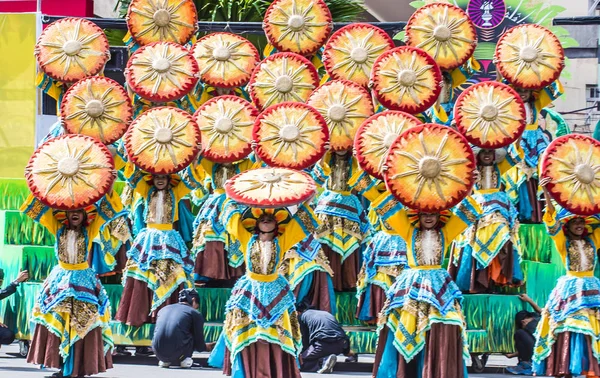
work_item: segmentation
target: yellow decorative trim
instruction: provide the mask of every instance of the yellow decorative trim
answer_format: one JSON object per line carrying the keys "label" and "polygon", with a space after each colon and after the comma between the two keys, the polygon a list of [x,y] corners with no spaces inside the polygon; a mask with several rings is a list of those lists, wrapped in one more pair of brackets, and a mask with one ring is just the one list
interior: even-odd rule
{"label": "yellow decorative trim", "polygon": [[276,273],[266,275],[260,274],[259,274],[249,271],[246,272],[249,278],[256,281],[265,282],[272,282],[276,280],[280,274]]}
{"label": "yellow decorative trim", "polygon": [[163,231],[168,231],[173,230],[173,224],[162,224],[152,223],[148,223],[147,226],[148,228],[155,229]]}
{"label": "yellow decorative trim", "polygon": [[62,261],[59,261],[59,266],[64,269],[67,270],[84,270],[89,268],[89,266],[88,262],[84,262],[76,264],[72,264],[66,263]]}
{"label": "yellow decorative trim", "polygon": [[442,266],[440,265],[420,265],[422,266],[417,266],[411,267],[411,269],[420,270],[433,270],[442,269]]}
{"label": "yellow decorative trim", "polygon": [[567,275],[581,278],[588,277],[592,277],[594,276],[594,272],[592,271],[567,271]]}

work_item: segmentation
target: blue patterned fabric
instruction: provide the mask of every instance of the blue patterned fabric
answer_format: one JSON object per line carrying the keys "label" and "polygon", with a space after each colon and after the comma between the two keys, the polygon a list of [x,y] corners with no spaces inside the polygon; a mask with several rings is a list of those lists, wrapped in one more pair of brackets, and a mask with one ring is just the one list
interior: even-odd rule
{"label": "blue patterned fabric", "polygon": [[542,129],[538,127],[534,130],[525,130],[521,137],[521,146],[524,152],[524,160],[529,167],[537,167],[541,156],[548,146],[550,142],[548,136],[544,133]]}
{"label": "blue patterned fabric", "polygon": [[453,307],[455,299],[461,302],[463,297],[458,286],[454,283],[446,270],[442,269],[433,269],[429,270],[421,269],[404,269],[393,285],[385,295],[390,302],[389,306],[385,306],[387,315],[397,308],[401,308],[409,298],[421,302],[426,302],[433,306],[444,316]]}
{"label": "blue patterned fabric", "polygon": [[[590,362],[588,356],[592,354],[589,349],[585,334],[575,332],[571,332],[570,336],[568,352],[569,354],[569,365],[568,369],[569,375],[579,376],[581,374],[588,371]],[[533,361],[533,372],[540,376],[546,375],[547,359],[540,361]]]}
{"label": "blue patterned fabric", "polygon": [[296,251],[299,256],[306,260],[311,261],[318,255],[320,249],[322,248],[320,242],[315,238],[313,234],[311,234],[302,241],[296,244],[292,249]]}
{"label": "blue patterned fabric", "polygon": [[178,223],[177,227],[180,234],[183,240],[187,243],[192,242],[194,229],[193,225],[194,221],[194,216],[190,209],[184,204],[180,203],[178,207]]}
{"label": "blue patterned fabric", "polygon": [[554,322],[561,322],[571,315],[582,309],[589,308],[600,308],[600,280],[595,277],[577,277],[567,275],[559,278],[557,284],[551,293],[547,306],[551,317]]}
{"label": "blue patterned fabric", "polygon": [[407,269],[408,265],[406,253],[407,249],[406,243],[402,237],[383,231],[381,231],[376,233],[367,249],[372,256],[371,263],[366,267],[368,268],[372,267],[375,268],[381,266],[401,266]]}
{"label": "blue patterned fabric", "polygon": [[508,222],[511,229],[517,220],[518,214],[516,209],[504,191],[498,191],[490,193],[482,193],[478,191],[475,191],[472,196],[480,206],[482,210],[481,219],[498,211]]}
{"label": "blue patterned fabric", "polygon": [[360,232],[365,233],[368,231],[370,226],[364,214],[363,207],[358,197],[354,195],[348,195],[329,190],[325,190],[318,198],[318,203],[315,209],[315,214],[324,214],[344,218],[357,223],[360,225]]}
{"label": "blue patterned fabric", "polygon": [[212,225],[212,229],[217,235],[225,232],[225,228],[221,221],[219,216],[222,211],[223,205],[227,197],[225,193],[211,193],[202,205],[194,221],[194,229],[197,229],[201,223],[207,223]]}
{"label": "blue patterned fabric", "polygon": [[239,309],[248,315],[251,321],[255,322],[260,327],[267,328],[271,326],[286,312],[290,311],[295,311],[295,298],[286,279],[280,275],[273,282],[264,282],[253,280],[244,274],[236,283],[232,291],[231,296],[226,304],[225,311],[229,312],[235,309]]}
{"label": "blue patterned fabric", "polygon": [[149,228],[144,228],[137,236],[127,254],[128,258],[132,259],[142,271],[147,271],[153,261],[158,260],[170,259],[183,266],[185,272],[189,274],[193,269],[193,263],[191,259],[186,245],[179,233],[173,229],[167,231]]}
{"label": "blue patterned fabric", "polygon": [[66,270],[57,264],[52,270],[44,282],[38,298],[38,303],[42,313],[47,313],[52,310],[55,306],[69,297],[98,306],[99,315],[103,315],[109,306],[109,299],[105,290],[98,278],[95,271],[90,268],[82,270]]}

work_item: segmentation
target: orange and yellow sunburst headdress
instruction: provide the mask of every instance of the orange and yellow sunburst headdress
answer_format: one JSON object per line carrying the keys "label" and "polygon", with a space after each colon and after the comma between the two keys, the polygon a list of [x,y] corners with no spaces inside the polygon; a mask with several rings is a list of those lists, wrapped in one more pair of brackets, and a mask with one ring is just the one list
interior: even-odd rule
{"label": "orange and yellow sunburst headdress", "polygon": [[255,208],[249,208],[242,214],[242,224],[248,231],[253,233],[257,231],[257,224],[261,217],[266,216],[272,216],[277,223],[277,234],[280,235],[284,232],[285,228],[291,219],[291,215],[289,211],[285,208],[271,208],[267,209]]}
{"label": "orange and yellow sunburst headdress", "polygon": [[[410,223],[415,226],[419,226],[419,215],[425,213],[416,209],[409,209],[407,212]],[[451,215],[451,210],[444,210],[438,213],[439,217],[438,223],[436,227],[439,228],[443,226],[443,225],[447,223]]]}
{"label": "orange and yellow sunburst headdress", "polygon": [[[91,224],[97,215],[97,209],[94,203],[82,209],[85,213],[86,217],[85,221],[84,226]],[[61,223],[68,227],[67,211],[55,209],[53,212],[54,217]],[[72,211],[77,211],[75,210],[69,210]]]}

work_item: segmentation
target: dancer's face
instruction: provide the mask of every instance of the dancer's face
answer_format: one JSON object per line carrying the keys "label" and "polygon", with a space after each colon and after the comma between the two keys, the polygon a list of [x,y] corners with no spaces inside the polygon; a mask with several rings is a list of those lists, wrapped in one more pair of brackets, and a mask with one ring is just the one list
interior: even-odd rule
{"label": "dancer's face", "polygon": [[153,183],[155,187],[157,190],[161,190],[166,189],[169,183],[169,176],[167,175],[154,175],[153,178]]}
{"label": "dancer's face", "polygon": [[68,211],[66,215],[67,215],[67,219],[69,224],[72,228],[76,228],[80,227],[83,223],[85,219],[85,212],[82,210],[74,210],[72,211]]}
{"label": "dancer's face", "polygon": [[532,95],[532,91],[527,89],[521,88],[517,88],[516,90],[522,100],[522,101],[526,102],[530,101]]}
{"label": "dancer's face", "polygon": [[567,223],[567,230],[573,235],[579,237],[583,235],[585,231],[585,219],[583,218],[574,218]]}
{"label": "dancer's face", "polygon": [[439,220],[439,214],[435,213],[420,213],[419,216],[420,225],[422,229],[431,229],[435,228]]}
{"label": "dancer's face", "polygon": [[479,162],[483,165],[492,165],[495,159],[495,154],[494,150],[490,149],[484,149],[479,152],[478,156]]}
{"label": "dancer's face", "polygon": [[258,224],[259,231],[263,233],[267,233],[271,232],[275,235],[275,230],[277,226],[277,223],[274,217],[269,215],[264,215],[259,219]]}

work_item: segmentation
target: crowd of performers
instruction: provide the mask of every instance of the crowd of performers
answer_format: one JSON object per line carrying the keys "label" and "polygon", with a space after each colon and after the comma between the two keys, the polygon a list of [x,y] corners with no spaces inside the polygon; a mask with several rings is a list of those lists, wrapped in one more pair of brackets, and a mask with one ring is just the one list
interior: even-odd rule
{"label": "crowd of performers", "polygon": [[[477,32],[464,10],[437,2],[417,10],[406,27],[406,46],[396,47],[386,32],[368,24],[351,24],[332,34],[331,13],[321,0],[275,0],[263,23],[273,53],[260,62],[257,50],[245,38],[229,33],[213,33],[196,40],[194,1],[132,1],[127,18],[131,56],[126,70],[127,88],[99,75],[108,58],[108,44],[102,31],[90,21],[66,18],[47,27],[36,45],[40,86],[59,101],[60,121],[35,152],[25,172],[32,193],[21,210],[55,235],[57,264],[45,280],[30,319],[36,325],[27,362],[60,369],[56,376],[94,375],[112,367],[111,304],[99,277],[119,273],[124,287],[114,320],[133,327],[156,322],[157,313],[194,287],[232,287],[221,334],[208,362],[234,377],[300,377],[300,368],[318,370],[325,361],[302,362],[304,348],[297,305],[336,314],[336,294],[343,291],[357,292],[356,318],[377,327],[378,338],[373,377],[465,378],[468,347],[462,303],[463,293],[493,293],[523,284],[519,223],[545,223],[568,271],[558,282],[541,314],[530,361],[522,360],[524,370],[553,376],[600,375],[600,333],[599,300],[600,281],[593,276],[600,228],[596,228],[599,146],[588,138],[569,135],[555,140],[540,123],[540,112],[563,92],[557,78],[565,63],[561,45],[550,31],[536,25],[521,25],[507,31],[496,48],[498,79],[461,88],[480,65],[473,58]],[[125,184],[120,196],[112,186],[119,177]]]}

